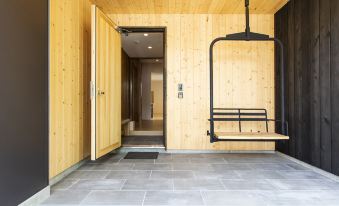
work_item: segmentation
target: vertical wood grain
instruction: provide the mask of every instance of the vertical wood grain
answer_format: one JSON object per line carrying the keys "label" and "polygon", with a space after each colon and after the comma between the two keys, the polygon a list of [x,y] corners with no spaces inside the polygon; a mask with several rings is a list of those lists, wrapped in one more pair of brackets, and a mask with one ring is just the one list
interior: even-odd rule
{"label": "vertical wood grain", "polygon": [[[208,119],[209,88],[208,51],[209,45],[213,38],[224,36],[228,33],[244,31],[244,15],[172,14],[110,14],[110,18],[120,26],[161,26],[167,28],[167,116],[167,149],[226,150],[274,150],[274,143],[258,142],[223,142],[210,144],[206,132],[209,128]],[[215,68],[216,106],[233,107],[250,107],[267,108],[271,119],[275,117],[274,104],[274,43],[222,42],[215,47]],[[274,26],[273,15],[252,15],[253,31],[266,33],[274,37]],[[218,131],[238,131],[237,124],[229,123],[217,124]],[[255,132],[264,130],[262,123],[244,123],[244,129]],[[177,99],[177,86],[180,82],[184,84],[184,99]],[[274,131],[274,125],[270,124],[270,130]],[[263,60],[257,62],[258,57]]]}
{"label": "vertical wood grain", "polygon": [[53,177],[88,156],[90,151],[90,113],[89,102],[90,56],[90,4],[88,0],[76,0],[72,1],[60,0],[51,0],[50,3],[50,158],[50,178]]}

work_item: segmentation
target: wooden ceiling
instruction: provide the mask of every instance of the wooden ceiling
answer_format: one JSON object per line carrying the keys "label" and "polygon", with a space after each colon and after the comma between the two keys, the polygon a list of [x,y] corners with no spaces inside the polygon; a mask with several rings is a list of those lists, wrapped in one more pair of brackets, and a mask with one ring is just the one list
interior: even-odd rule
{"label": "wooden ceiling", "polygon": [[[244,0],[90,0],[95,4],[107,13],[112,14],[112,13],[123,14],[192,14],[235,14],[244,13]],[[287,0],[250,0],[250,9],[252,14],[273,14],[277,11],[284,5],[289,1]]]}

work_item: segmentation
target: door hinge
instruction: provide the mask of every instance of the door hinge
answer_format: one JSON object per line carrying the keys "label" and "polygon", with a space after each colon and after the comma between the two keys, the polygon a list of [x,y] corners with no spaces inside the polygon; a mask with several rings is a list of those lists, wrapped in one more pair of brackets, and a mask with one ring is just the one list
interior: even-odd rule
{"label": "door hinge", "polygon": [[95,83],[92,81],[90,81],[90,96],[91,100],[95,98],[96,93],[95,90]]}

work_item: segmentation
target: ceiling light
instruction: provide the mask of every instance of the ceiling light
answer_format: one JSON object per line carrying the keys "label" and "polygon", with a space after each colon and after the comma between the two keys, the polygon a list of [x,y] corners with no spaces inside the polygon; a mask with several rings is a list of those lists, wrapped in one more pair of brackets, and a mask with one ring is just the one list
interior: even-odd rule
{"label": "ceiling light", "polygon": [[152,46],[148,46],[148,49],[152,49]]}
{"label": "ceiling light", "polygon": [[145,35],[147,38],[148,34],[149,33],[144,33],[144,37]]}
{"label": "ceiling light", "polygon": [[157,62],[159,62],[159,59],[154,60]]}

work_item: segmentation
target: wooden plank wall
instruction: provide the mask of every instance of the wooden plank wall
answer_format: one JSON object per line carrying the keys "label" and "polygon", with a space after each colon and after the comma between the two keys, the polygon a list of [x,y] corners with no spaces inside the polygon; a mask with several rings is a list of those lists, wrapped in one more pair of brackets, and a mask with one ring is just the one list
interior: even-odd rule
{"label": "wooden plank wall", "polygon": [[287,97],[289,129],[291,139],[288,144],[284,145],[279,144],[278,149],[290,155],[335,174],[339,175],[339,136],[337,132],[339,129],[339,111],[337,106],[339,102],[339,22],[338,18],[339,4],[337,0],[291,0],[288,4],[279,11],[275,16],[275,26],[276,30],[275,35],[283,41],[287,49],[287,78],[288,84],[286,85]]}
{"label": "wooden plank wall", "polygon": [[50,177],[53,177],[88,156],[90,151],[90,122],[89,91],[90,69],[90,47],[91,31],[90,27],[91,21],[90,4],[88,0],[51,0],[50,3]]}
{"label": "wooden plank wall", "polygon": [[[111,19],[120,26],[162,26],[167,28],[167,43],[166,47],[167,55],[167,111],[167,143],[168,149],[220,150],[274,150],[276,144],[263,142],[225,142],[210,144],[206,132],[209,128],[208,118],[209,114],[209,93],[208,48],[212,39],[231,33],[244,31],[245,20],[243,15],[173,14],[110,14]],[[274,88],[274,43],[241,42],[231,43],[219,43],[215,49],[215,106],[226,107],[250,107],[267,108],[271,119],[274,118],[275,111]],[[274,15],[251,15],[251,31],[274,35]],[[237,123],[226,124],[217,124],[217,131],[238,131]],[[244,123],[243,130],[252,131],[264,130],[264,124]],[[184,84],[184,99],[177,99],[177,86],[180,82]],[[270,125],[270,130],[274,131],[274,125]]]}

